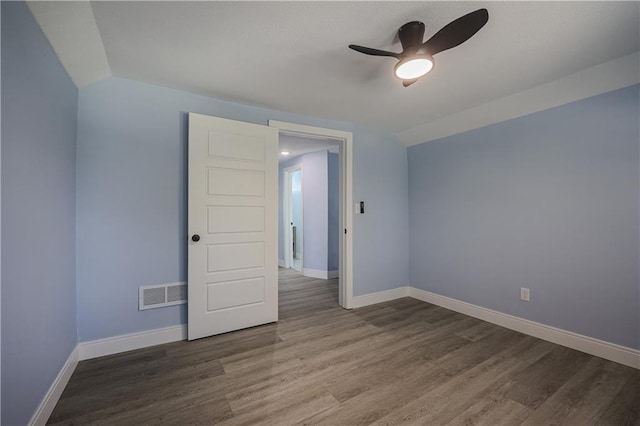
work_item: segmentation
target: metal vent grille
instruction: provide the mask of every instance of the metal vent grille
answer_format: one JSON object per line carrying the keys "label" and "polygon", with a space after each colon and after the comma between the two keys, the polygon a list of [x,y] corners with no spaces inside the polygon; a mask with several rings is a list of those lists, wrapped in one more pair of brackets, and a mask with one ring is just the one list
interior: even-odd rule
{"label": "metal vent grille", "polygon": [[174,285],[167,286],[167,302],[186,301],[187,297],[187,288],[186,284],[180,284]]}
{"label": "metal vent grille", "polygon": [[179,282],[148,286],[141,286],[139,289],[139,310],[143,310],[162,307],[170,306],[187,303],[187,284],[184,282]]}
{"label": "metal vent grille", "polygon": [[162,288],[148,288],[143,290],[143,305],[148,306],[162,304],[166,302],[165,297],[165,290],[162,286]]}

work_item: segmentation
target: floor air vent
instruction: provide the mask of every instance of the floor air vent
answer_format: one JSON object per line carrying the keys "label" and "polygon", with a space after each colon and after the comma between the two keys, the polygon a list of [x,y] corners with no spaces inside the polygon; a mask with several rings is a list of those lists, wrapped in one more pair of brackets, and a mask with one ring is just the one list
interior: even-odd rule
{"label": "floor air vent", "polygon": [[143,310],[162,307],[170,306],[187,303],[187,286],[186,282],[178,282],[172,283],[149,286],[141,286],[139,289],[139,310]]}

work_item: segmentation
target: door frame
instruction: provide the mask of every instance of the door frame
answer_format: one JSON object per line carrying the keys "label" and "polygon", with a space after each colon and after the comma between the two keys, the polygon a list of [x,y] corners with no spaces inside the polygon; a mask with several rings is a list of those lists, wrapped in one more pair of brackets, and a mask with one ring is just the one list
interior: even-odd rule
{"label": "door frame", "polygon": [[314,138],[331,138],[339,141],[340,149],[339,155],[340,161],[340,175],[339,179],[340,197],[339,215],[340,219],[340,229],[341,235],[339,249],[339,303],[342,308],[353,309],[353,196],[353,132],[342,131],[273,120],[269,120],[269,126],[277,129],[279,133]]}
{"label": "door frame", "polygon": [[[302,163],[298,163],[283,169],[284,175],[283,208],[283,227],[285,244],[284,253],[285,268],[292,268],[293,258],[294,253],[292,249],[293,241],[292,229],[290,224],[293,220],[292,186],[291,176],[293,172],[300,170],[301,184],[301,198],[304,194],[303,173],[303,167]],[[301,228],[304,234],[304,203],[302,198],[301,212],[302,214],[301,221]],[[302,248],[301,268],[300,272],[302,272],[302,265],[304,254],[304,245]],[[304,237],[301,233],[299,241],[304,244]]]}

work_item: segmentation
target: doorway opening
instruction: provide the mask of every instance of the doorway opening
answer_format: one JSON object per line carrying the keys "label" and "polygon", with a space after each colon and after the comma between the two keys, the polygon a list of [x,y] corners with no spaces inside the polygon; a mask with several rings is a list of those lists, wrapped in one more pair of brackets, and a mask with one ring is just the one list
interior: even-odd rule
{"label": "doorway opening", "polygon": [[303,266],[304,228],[304,206],[303,201],[304,197],[303,184],[303,163],[298,163],[292,166],[284,168],[284,187],[282,203],[283,217],[282,229],[284,234],[284,251],[284,267],[293,269],[303,274],[302,264]]}
{"label": "doorway opening", "polygon": [[[280,155],[279,179],[280,183],[279,209],[281,213],[279,223],[279,266],[296,270],[307,277],[338,280],[338,302],[341,307],[349,309],[353,307],[352,226],[352,133],[276,121],[269,121],[269,126],[279,129],[280,151],[288,151],[288,155]],[[299,210],[295,205],[298,195],[301,201]]]}

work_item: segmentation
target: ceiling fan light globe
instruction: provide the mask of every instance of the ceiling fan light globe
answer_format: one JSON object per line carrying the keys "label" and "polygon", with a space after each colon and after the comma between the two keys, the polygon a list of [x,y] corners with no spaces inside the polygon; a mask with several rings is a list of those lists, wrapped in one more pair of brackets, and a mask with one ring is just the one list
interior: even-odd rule
{"label": "ceiling fan light globe", "polygon": [[421,55],[419,56],[415,56],[404,59],[397,63],[394,69],[394,73],[397,78],[404,80],[411,80],[416,79],[425,75],[432,70],[434,63],[432,57],[425,55]]}

